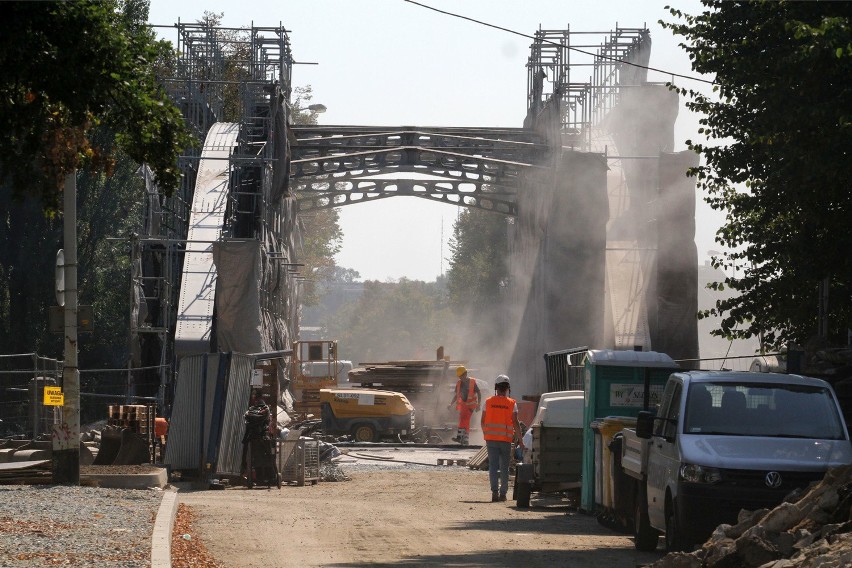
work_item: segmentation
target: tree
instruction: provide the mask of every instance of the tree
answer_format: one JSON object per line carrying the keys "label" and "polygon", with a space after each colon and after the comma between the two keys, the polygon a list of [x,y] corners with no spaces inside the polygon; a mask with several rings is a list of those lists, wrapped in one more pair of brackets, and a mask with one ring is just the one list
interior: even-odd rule
{"label": "tree", "polygon": [[715,239],[731,251],[712,261],[730,274],[715,288],[731,287],[740,295],[717,301],[716,307],[698,316],[721,315],[720,328],[713,333],[732,338],[760,337],[762,346],[775,349],[789,342],[804,344],[818,331],[818,296],[821,285],[830,291],[827,339],[845,343],[847,330],[852,328],[852,233],[847,229],[852,215],[852,192],[850,188],[850,155],[852,124],[852,28],[850,24],[851,4],[844,2],[734,2],[702,0],[706,10],[694,16],[669,8],[678,23],[660,23],[687,40],[682,44],[697,72],[715,76],[714,96],[680,88],[679,93],[689,96],[688,108],[704,115],[700,122],[708,144],[688,141],[689,146],[703,157],[704,163],[691,171],[712,208],[726,212],[726,219]]}
{"label": "tree", "polygon": [[[168,42],[158,41],[146,24],[148,4],[146,0],[118,0],[96,1],[81,0],[73,2],[11,2],[3,5],[4,16],[0,24],[0,132],[0,175],[4,176],[15,195],[29,193],[40,197],[46,210],[55,212],[65,176],[76,169],[87,168],[95,172],[112,172],[118,148],[139,163],[147,162],[154,172],[160,187],[170,191],[181,183],[177,157],[183,149],[193,143],[181,114],[155,79],[152,63],[169,57],[171,47]],[[108,129],[115,134],[102,144],[96,143],[94,133],[100,126]]]}
{"label": "tree", "polygon": [[[339,213],[336,207],[298,214],[301,225],[302,244],[300,261],[303,265],[300,271],[307,277],[302,294],[302,304],[309,306],[316,305],[319,297],[318,284],[322,282],[332,280],[336,275],[335,271],[336,267],[334,256],[341,250],[343,234],[339,224]],[[316,125],[318,113],[308,107],[313,96],[310,84],[304,87],[296,87],[293,91],[293,99],[291,105],[291,111],[294,123],[298,125]]]}
{"label": "tree", "polygon": [[470,208],[463,211],[455,225],[453,235],[449,243],[451,255],[447,277],[450,302],[455,310],[468,310],[476,312],[490,311],[498,301],[502,284],[504,284],[507,276],[507,219],[501,215],[476,209]]}
{"label": "tree", "polygon": [[339,340],[340,358],[361,362],[369,362],[404,359],[433,359],[437,346],[458,344],[451,336],[454,320],[447,305],[445,294],[436,283],[410,280],[403,278],[396,282],[366,281],[363,293],[357,302],[345,306],[326,321],[324,326],[330,336]]}

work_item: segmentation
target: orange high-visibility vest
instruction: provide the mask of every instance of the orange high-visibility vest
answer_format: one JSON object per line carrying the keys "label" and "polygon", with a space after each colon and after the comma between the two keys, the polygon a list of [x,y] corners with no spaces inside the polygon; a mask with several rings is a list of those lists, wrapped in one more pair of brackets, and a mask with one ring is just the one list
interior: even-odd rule
{"label": "orange high-visibility vest", "polygon": [[486,399],[484,416],[483,431],[484,437],[486,441],[502,441],[511,443],[514,439],[514,423],[513,416],[516,403],[514,399],[504,396],[499,396],[495,395]]}
{"label": "orange high-visibility vest", "polygon": [[471,410],[476,408],[479,406],[479,402],[476,397],[475,388],[476,384],[474,379],[469,377],[468,380],[468,392],[466,401],[463,400],[461,396],[461,380],[457,381],[456,388],[456,406],[457,410],[461,410],[465,406]]}

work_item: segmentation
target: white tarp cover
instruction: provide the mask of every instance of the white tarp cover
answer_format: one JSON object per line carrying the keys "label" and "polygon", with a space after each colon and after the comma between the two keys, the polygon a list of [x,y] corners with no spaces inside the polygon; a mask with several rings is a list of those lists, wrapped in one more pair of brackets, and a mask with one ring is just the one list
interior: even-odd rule
{"label": "white tarp cover", "polygon": [[227,205],[230,171],[230,157],[237,143],[239,123],[215,123],[208,132],[201,155],[192,204],[183,266],[175,335],[175,353],[178,358],[187,355],[209,352],[214,309],[216,272],[211,255],[212,243],[221,237]]}
{"label": "white tarp cover", "polygon": [[260,285],[262,273],[261,252],[261,242],[252,240],[250,241],[224,241],[215,243],[213,249],[213,258],[218,276],[216,286],[216,337],[218,350],[226,352],[255,353],[271,350],[269,342],[264,340],[262,328],[261,313]]}

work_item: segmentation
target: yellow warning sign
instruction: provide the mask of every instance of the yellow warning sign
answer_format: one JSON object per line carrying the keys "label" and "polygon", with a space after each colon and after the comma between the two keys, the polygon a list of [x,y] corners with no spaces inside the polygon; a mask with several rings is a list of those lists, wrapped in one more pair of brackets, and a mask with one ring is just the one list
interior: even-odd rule
{"label": "yellow warning sign", "polygon": [[64,406],[64,395],[62,391],[61,387],[44,387],[44,405],[55,406]]}

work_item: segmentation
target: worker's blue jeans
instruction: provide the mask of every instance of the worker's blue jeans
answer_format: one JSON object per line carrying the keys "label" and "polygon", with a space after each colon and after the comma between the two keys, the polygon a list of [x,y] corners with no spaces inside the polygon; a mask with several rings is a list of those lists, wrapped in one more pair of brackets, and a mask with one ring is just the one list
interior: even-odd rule
{"label": "worker's blue jeans", "polygon": [[487,440],[486,444],[489,463],[489,478],[492,492],[498,492],[498,472],[500,477],[499,495],[503,496],[507,494],[508,486],[509,470],[511,450],[511,442],[495,441]]}

